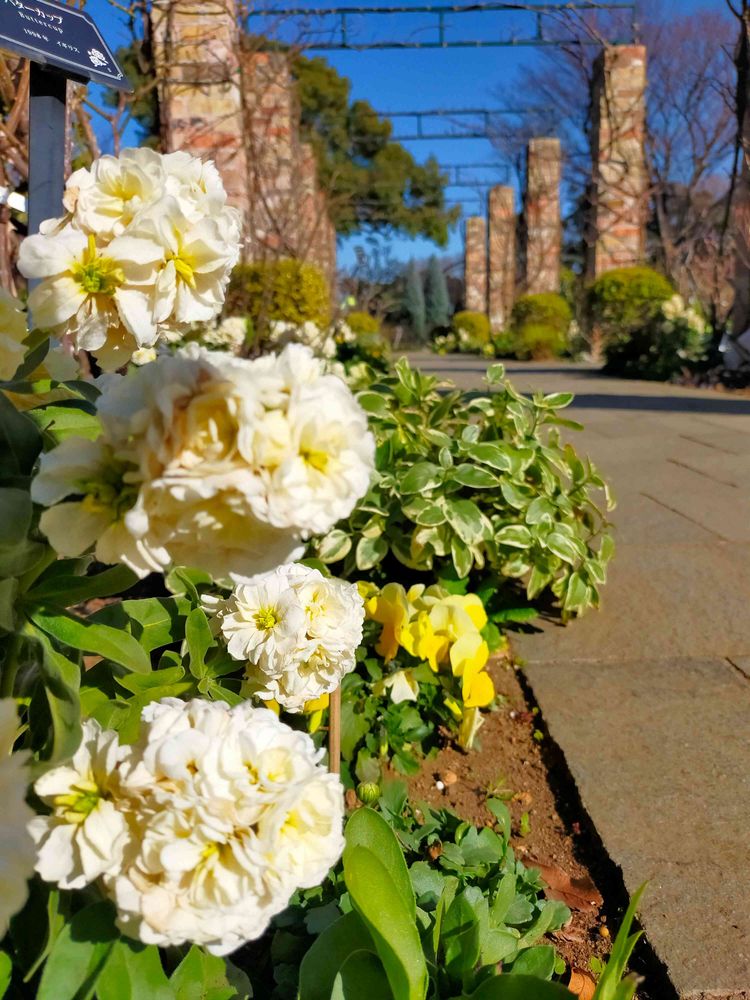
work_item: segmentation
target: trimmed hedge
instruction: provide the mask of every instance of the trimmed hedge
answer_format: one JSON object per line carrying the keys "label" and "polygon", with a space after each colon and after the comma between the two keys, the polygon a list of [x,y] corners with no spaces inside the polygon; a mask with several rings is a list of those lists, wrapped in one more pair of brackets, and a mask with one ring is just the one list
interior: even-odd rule
{"label": "trimmed hedge", "polygon": [[233,271],[227,291],[224,315],[247,315],[257,333],[262,333],[269,323],[280,320],[298,324],[311,321],[323,328],[330,324],[331,314],[330,292],[323,272],[314,265],[290,259],[237,265]]}
{"label": "trimmed hedge", "polygon": [[648,267],[615,268],[603,274],[590,285],[587,294],[587,311],[590,324],[600,331],[605,343],[630,334],[648,325],[658,313],[662,304],[676,294],[668,280],[658,272]]}
{"label": "trimmed hedge", "polygon": [[556,293],[540,293],[523,296],[517,300],[513,308],[511,319],[514,354],[520,359],[530,359],[540,360],[562,356],[567,347],[567,335],[573,318],[571,309],[564,297]]}
{"label": "trimmed hedge", "polygon": [[455,331],[464,331],[469,337],[471,342],[479,349],[490,343],[491,337],[491,330],[489,318],[483,313],[468,311],[462,311],[455,314],[452,321],[452,326]]}
{"label": "trimmed hedge", "polygon": [[352,332],[358,335],[379,334],[381,329],[380,323],[377,318],[366,312],[362,311],[352,311],[345,316],[345,320]]}

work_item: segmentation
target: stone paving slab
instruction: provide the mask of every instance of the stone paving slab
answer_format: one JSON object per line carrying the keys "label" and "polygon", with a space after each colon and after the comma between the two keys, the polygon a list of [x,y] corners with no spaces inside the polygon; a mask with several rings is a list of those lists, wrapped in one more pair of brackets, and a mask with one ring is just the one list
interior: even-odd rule
{"label": "stone paving slab", "polygon": [[630,894],[646,879],[650,884],[640,912],[650,943],[665,964],[681,1000],[697,1000],[705,995],[726,1000],[750,996],[750,841],[750,773],[736,765],[748,759],[747,731],[750,714],[750,682],[725,660],[680,658],[595,661],[558,660],[527,665],[526,672],[552,737],[562,749],[584,804],[611,856],[621,868]]}
{"label": "stone paving slab", "polygon": [[[621,867],[630,893],[647,878],[651,883],[641,914],[648,939],[667,967],[681,1000],[750,1000],[750,500],[750,400],[706,391],[600,377],[589,365],[511,363],[507,373],[521,391],[574,391],[578,397],[568,413],[585,424],[585,432],[570,437],[578,449],[590,455],[612,483],[620,504],[613,513],[617,550],[600,610],[564,628],[553,620],[541,622],[541,631],[517,636],[514,643],[552,736],[564,754],[588,812],[612,860]],[[478,359],[421,356],[418,363],[467,388],[479,388],[485,363]]]}

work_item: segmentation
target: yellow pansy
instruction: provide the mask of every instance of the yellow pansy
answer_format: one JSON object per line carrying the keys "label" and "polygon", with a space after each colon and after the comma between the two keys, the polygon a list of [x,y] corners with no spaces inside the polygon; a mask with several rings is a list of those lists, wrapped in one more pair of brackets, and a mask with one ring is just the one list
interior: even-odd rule
{"label": "yellow pansy", "polygon": [[419,686],[412,669],[405,669],[394,672],[381,680],[374,687],[374,693],[381,696],[390,690],[391,700],[395,703],[406,701],[416,701],[419,693]]}
{"label": "yellow pansy", "polygon": [[419,612],[406,628],[402,630],[401,643],[407,652],[419,659],[427,661],[433,671],[437,672],[439,663],[444,659],[448,651],[449,643],[448,638],[435,632],[428,614],[424,612]]}
{"label": "yellow pansy", "polygon": [[462,697],[466,707],[483,707],[489,704],[494,697],[494,686],[491,679],[484,669],[489,658],[489,648],[478,632],[464,634],[450,649],[450,660],[454,675],[462,678]]}
{"label": "yellow pansy", "polygon": [[451,595],[444,599],[447,605],[461,608],[469,617],[477,630],[481,630],[487,623],[488,619],[482,602],[478,595],[474,594],[469,594],[465,595]]}
{"label": "yellow pansy", "polygon": [[371,608],[374,609],[376,601],[375,600],[380,591],[378,587],[372,583],[364,581],[358,581],[356,584],[358,592],[364,603],[366,613],[369,618]]}
{"label": "yellow pansy", "polygon": [[471,749],[479,729],[484,721],[478,709],[476,708],[469,708],[464,711],[459,731],[458,741],[460,746],[466,749]]}
{"label": "yellow pansy", "polygon": [[320,697],[304,704],[303,713],[308,716],[308,730],[311,734],[316,732],[319,729],[322,722],[325,710],[329,707],[330,697],[327,693]]}
{"label": "yellow pansy", "polygon": [[404,630],[408,624],[412,611],[403,586],[397,583],[389,583],[376,595],[367,602],[366,609],[369,618],[383,625],[383,627],[376,650],[387,663],[395,656],[401,643]]}

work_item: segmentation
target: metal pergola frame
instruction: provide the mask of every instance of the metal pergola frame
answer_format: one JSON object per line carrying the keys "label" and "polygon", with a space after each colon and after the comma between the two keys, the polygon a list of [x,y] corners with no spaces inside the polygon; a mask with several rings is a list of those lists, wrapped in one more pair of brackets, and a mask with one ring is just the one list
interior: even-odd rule
{"label": "metal pergola frame", "polygon": [[[494,118],[524,114],[529,108],[461,108],[453,109],[445,108],[418,110],[384,111],[376,111],[378,117],[394,119],[414,119],[416,131],[412,134],[392,134],[391,139],[399,142],[410,141],[454,139],[482,139],[491,137],[490,129]],[[424,130],[424,122],[429,119],[452,120],[459,126],[459,130],[437,132]],[[468,117],[472,122],[462,127],[456,120]]]}
{"label": "metal pergola frame", "polygon": [[[476,48],[577,45],[601,45],[597,38],[555,38],[545,34],[545,18],[591,12],[629,12],[628,37],[617,41],[634,42],[636,31],[636,3],[631,0],[569,0],[569,2],[539,3],[482,2],[465,4],[435,4],[381,7],[373,6],[324,7],[314,8],[283,7],[275,10],[250,10],[246,16],[248,21],[255,19],[301,19],[305,25],[321,18],[333,18],[336,22],[328,32],[335,38],[329,41],[312,40],[301,47],[320,51],[353,50]],[[437,18],[434,28],[437,37],[426,41],[413,39],[364,42],[352,41],[350,18],[363,15],[386,17],[432,14]],[[445,18],[452,16],[505,13],[527,14],[535,19],[534,33],[497,39],[464,38],[454,39],[449,37]]]}

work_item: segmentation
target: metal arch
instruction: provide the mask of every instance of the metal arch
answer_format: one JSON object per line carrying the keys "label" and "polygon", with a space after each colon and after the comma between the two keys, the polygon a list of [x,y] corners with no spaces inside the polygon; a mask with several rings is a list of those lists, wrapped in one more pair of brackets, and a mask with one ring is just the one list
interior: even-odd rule
{"label": "metal arch", "polygon": [[[565,2],[532,4],[527,3],[481,2],[464,5],[448,4],[432,4],[413,6],[358,6],[315,8],[286,7],[275,10],[250,10],[246,16],[247,21],[271,18],[302,18],[305,22],[322,17],[335,18],[336,24],[330,29],[336,40],[325,42],[312,40],[301,47],[319,51],[348,50],[360,51],[392,49],[426,49],[518,47],[531,46],[556,46],[573,44],[599,46],[600,42],[593,38],[555,38],[545,35],[545,17],[582,12],[627,12],[629,16],[627,25],[628,37],[617,41],[632,42],[636,38],[636,3],[631,0],[569,0]],[[349,18],[355,16],[396,16],[403,15],[435,14],[438,20],[433,27],[437,34],[435,38],[429,41],[397,40],[366,42],[351,41]],[[446,17],[468,14],[499,14],[503,13],[526,14],[534,18],[534,31],[526,36],[511,36],[507,38],[485,39],[470,38],[452,39],[447,36]]]}

